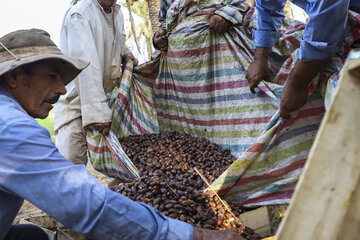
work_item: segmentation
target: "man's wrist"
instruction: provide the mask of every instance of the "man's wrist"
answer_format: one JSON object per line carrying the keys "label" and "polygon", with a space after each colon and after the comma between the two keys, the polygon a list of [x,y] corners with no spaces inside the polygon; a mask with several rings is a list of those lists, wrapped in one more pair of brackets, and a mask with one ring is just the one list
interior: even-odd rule
{"label": "man's wrist", "polygon": [[254,60],[257,61],[265,61],[267,62],[270,50],[269,48],[261,47],[256,47],[255,53],[254,56]]}

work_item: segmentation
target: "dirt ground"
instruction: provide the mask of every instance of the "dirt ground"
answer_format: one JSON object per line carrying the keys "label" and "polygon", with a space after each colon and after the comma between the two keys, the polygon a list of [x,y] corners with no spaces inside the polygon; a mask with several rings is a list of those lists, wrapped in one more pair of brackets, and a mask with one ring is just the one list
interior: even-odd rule
{"label": "dirt ground", "polygon": [[[25,219],[31,217],[43,216],[47,214],[29,202],[25,200],[19,212],[14,221],[14,223],[19,223],[20,219]],[[87,169],[90,175],[94,176],[95,177],[105,186],[107,186],[108,177],[99,172],[95,171],[93,167],[88,162],[87,167]]]}

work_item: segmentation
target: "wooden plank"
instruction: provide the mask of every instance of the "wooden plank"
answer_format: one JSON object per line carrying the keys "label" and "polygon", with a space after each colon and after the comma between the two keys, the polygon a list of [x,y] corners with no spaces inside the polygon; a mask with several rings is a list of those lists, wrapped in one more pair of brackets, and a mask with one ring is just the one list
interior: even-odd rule
{"label": "wooden plank", "polygon": [[251,228],[252,229],[258,234],[262,236],[270,236],[271,234],[270,222],[267,208],[268,207],[264,206],[248,212],[241,214],[240,213],[239,219],[242,223],[244,225]]}
{"label": "wooden plank", "polygon": [[264,240],[275,240],[275,236],[271,236],[271,237],[261,239]]}
{"label": "wooden plank", "polygon": [[360,112],[359,108],[360,102],[360,59],[348,59],[343,69],[343,74],[339,82],[332,102],[329,109],[325,115],[311,151],[303,173],[296,188],[294,196],[276,235],[277,240],[342,240],[359,239],[360,213],[360,128]]}

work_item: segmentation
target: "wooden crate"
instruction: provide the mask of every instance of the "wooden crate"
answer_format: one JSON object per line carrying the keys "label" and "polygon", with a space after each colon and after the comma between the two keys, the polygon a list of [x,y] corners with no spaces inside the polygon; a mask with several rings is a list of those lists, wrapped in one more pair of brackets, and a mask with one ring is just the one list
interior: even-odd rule
{"label": "wooden crate", "polygon": [[261,236],[270,236],[271,234],[270,220],[269,219],[268,210],[266,206],[265,206],[247,212],[245,213],[240,214],[239,219],[242,223],[244,225],[252,229],[258,234]]}
{"label": "wooden crate", "polygon": [[348,59],[345,65],[332,102],[324,117],[305,166],[304,171],[297,186],[286,215],[281,224],[276,235],[276,239],[281,240],[351,240],[360,239],[360,126],[356,125],[360,122],[360,51],[358,59]]}

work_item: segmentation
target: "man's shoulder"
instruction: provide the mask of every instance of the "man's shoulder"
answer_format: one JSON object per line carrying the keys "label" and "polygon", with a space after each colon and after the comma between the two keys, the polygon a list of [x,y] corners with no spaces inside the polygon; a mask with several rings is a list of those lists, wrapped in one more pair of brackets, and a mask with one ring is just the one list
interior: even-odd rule
{"label": "man's shoulder", "polygon": [[86,12],[92,11],[90,10],[94,7],[94,3],[93,0],[81,0],[79,3],[70,8],[69,12],[69,16],[70,16],[75,13],[82,15],[86,15],[88,13]]}
{"label": "man's shoulder", "polygon": [[0,94],[0,126],[4,127],[12,125],[15,125],[22,122],[31,123],[35,120],[25,112],[25,110],[20,107],[14,100],[2,94]]}
{"label": "man's shoulder", "polygon": [[120,11],[121,7],[122,6],[116,3],[113,7],[115,11]]}

